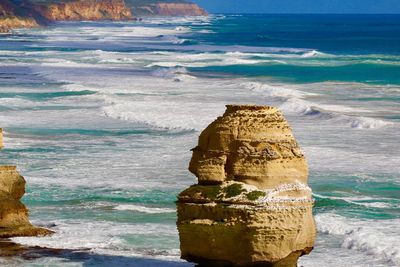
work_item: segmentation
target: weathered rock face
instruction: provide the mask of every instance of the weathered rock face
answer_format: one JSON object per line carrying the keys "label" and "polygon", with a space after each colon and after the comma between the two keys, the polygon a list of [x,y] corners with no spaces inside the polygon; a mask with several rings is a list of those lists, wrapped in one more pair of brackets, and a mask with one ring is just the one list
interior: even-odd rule
{"label": "weathered rock face", "polygon": [[131,10],[125,6],[124,0],[77,0],[75,1],[68,1],[42,5],[38,5],[35,9],[43,15],[43,16],[51,21],[63,21],[96,20],[125,20],[132,19]]}
{"label": "weathered rock face", "polygon": [[35,12],[31,12],[30,4],[24,0],[18,2],[18,4],[13,1],[7,0],[2,0],[0,3],[0,32],[7,32],[11,29],[18,28],[32,28],[39,27],[38,19],[40,21],[40,15],[36,16]]}
{"label": "weathered rock face", "polygon": [[162,16],[207,16],[208,14],[207,12],[196,4],[190,3],[157,3],[155,6],[154,10],[154,14]]}
{"label": "weathered rock face", "polygon": [[19,28],[34,28],[39,27],[39,25],[36,20],[32,18],[12,17],[0,17],[0,32],[7,32],[12,29]]}
{"label": "weathered rock face", "polygon": [[288,125],[281,112],[273,107],[228,105],[224,115],[213,122],[200,135],[198,147],[194,148],[189,170],[198,177],[199,184],[186,189],[178,197],[178,219],[177,224],[180,237],[182,258],[209,266],[217,263],[229,266],[296,266],[298,257],[311,251],[313,247],[316,233],[312,210],[313,203],[310,189],[307,185],[308,170],[306,161]]}
{"label": "weathered rock face", "polygon": [[74,21],[83,20],[127,20],[132,19],[131,10],[125,6],[124,0],[48,0],[48,2],[32,0],[21,0],[17,1],[3,0],[0,3],[0,32],[6,32],[11,29],[20,28],[32,28],[42,26],[54,21],[66,21],[70,20]]}
{"label": "weathered rock face", "polygon": [[276,108],[270,107],[248,106],[228,106],[224,116],[219,118],[210,125],[201,133],[198,146],[193,151],[193,156],[188,169],[197,176],[200,184],[213,184],[233,180],[255,185],[261,189],[269,189],[280,185],[289,183],[295,180],[307,184],[308,170],[306,161],[292,134],[291,129],[281,113]]}
{"label": "weathered rock face", "polygon": [[[28,218],[28,210],[20,200],[25,192],[25,180],[17,171],[15,166],[0,166],[0,238],[6,238],[18,236],[31,236],[46,235],[52,233],[49,230],[32,226]],[[2,133],[0,130],[0,149],[2,146]]]}
{"label": "weathered rock face", "polygon": [[192,3],[180,2],[154,1],[150,1],[146,2],[145,0],[143,4],[136,3],[136,1],[128,0],[127,2],[128,6],[131,6],[133,11],[134,15],[143,16],[206,16],[209,14],[205,10],[196,4]]}

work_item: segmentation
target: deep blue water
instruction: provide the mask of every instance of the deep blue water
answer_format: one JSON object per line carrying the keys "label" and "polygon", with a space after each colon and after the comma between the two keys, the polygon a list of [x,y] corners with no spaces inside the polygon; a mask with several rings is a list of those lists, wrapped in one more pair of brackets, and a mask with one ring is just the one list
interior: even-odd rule
{"label": "deep blue water", "polygon": [[213,31],[217,32],[218,36],[206,35],[199,39],[203,42],[215,44],[238,45],[264,47],[282,47],[312,49],[327,53],[351,55],[370,54],[383,54],[400,55],[400,15],[295,15],[276,15],[270,14],[268,15],[255,15],[229,16],[224,19],[218,21],[207,28]]}

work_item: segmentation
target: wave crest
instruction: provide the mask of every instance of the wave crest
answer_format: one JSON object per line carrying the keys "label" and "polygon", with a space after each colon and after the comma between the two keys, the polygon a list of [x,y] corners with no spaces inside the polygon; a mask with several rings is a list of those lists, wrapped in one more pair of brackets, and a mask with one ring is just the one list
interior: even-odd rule
{"label": "wave crest", "polygon": [[173,213],[177,211],[174,209],[167,208],[163,208],[149,207],[136,205],[128,204],[122,204],[115,207],[114,208],[115,210],[124,211],[134,211],[144,213],[152,214],[169,213]]}
{"label": "wave crest", "polygon": [[315,217],[317,224],[317,228],[320,233],[331,235],[336,235],[343,236],[342,247],[349,249],[356,250],[367,254],[374,255],[391,264],[400,265],[400,241],[397,237],[400,230],[400,220],[396,219],[383,221],[375,221],[375,222],[359,220],[347,218],[334,214],[320,214]]}
{"label": "wave crest", "polygon": [[340,111],[344,112],[352,110],[351,108],[343,106],[337,105],[320,105],[303,100],[294,98],[290,98],[280,105],[280,109],[286,112],[291,113],[296,113],[302,115],[308,116],[312,116],[317,119],[324,120],[329,120],[330,122],[346,126],[357,129],[376,129],[388,126],[393,124],[393,122],[368,117],[360,116],[356,116],[341,114]]}

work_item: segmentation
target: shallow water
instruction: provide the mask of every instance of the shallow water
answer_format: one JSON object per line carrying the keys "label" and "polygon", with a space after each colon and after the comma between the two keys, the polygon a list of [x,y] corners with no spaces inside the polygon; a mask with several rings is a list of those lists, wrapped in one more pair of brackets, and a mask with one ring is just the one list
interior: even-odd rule
{"label": "shallow water", "polygon": [[398,134],[400,129],[400,67],[399,16],[252,16],[221,16],[204,18],[149,19],[141,22],[59,23],[44,29],[20,30],[11,35],[2,35],[0,41],[0,122],[5,131],[5,148],[0,154],[2,164],[16,164],[29,183],[24,201],[30,207],[32,220],[57,232],[54,236],[42,238],[13,238],[15,242],[25,245],[64,249],[62,253],[30,259],[15,257],[0,259],[2,265],[46,266],[193,266],[179,260],[179,245],[176,227],[175,201],[177,193],[197,180],[186,170],[191,154],[189,150],[195,146],[200,131],[224,111],[224,105],[230,103],[249,103],[278,106],[288,119],[310,165],[310,184],[314,192],[318,239],[314,251],[299,262],[304,266],[400,266],[399,224],[400,214],[400,146]]}

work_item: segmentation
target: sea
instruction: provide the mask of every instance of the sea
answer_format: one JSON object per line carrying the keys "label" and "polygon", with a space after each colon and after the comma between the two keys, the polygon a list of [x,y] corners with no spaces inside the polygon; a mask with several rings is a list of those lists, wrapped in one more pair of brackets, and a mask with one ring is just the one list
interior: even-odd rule
{"label": "sea", "polygon": [[32,248],[37,246],[54,249],[54,253],[38,253],[24,257],[17,256],[0,258],[0,266],[177,266],[195,266],[180,259],[175,202],[178,192],[197,182],[196,177],[187,170],[192,148],[196,146],[199,134],[210,123],[224,112],[226,104],[251,104],[276,106],[283,112],[307,158],[310,170],[309,181],[315,201],[314,212],[318,234],[314,250],[299,260],[299,267],[383,267],[400,266],[400,15],[273,15],[215,14],[208,17],[146,18],[140,21],[116,22],[60,22],[40,29],[21,29],[0,36],[0,126],[4,129],[5,147],[0,153],[0,163],[16,165],[27,182],[27,192],[22,201],[29,207],[32,223],[56,231],[53,236],[12,238],[13,242]]}

